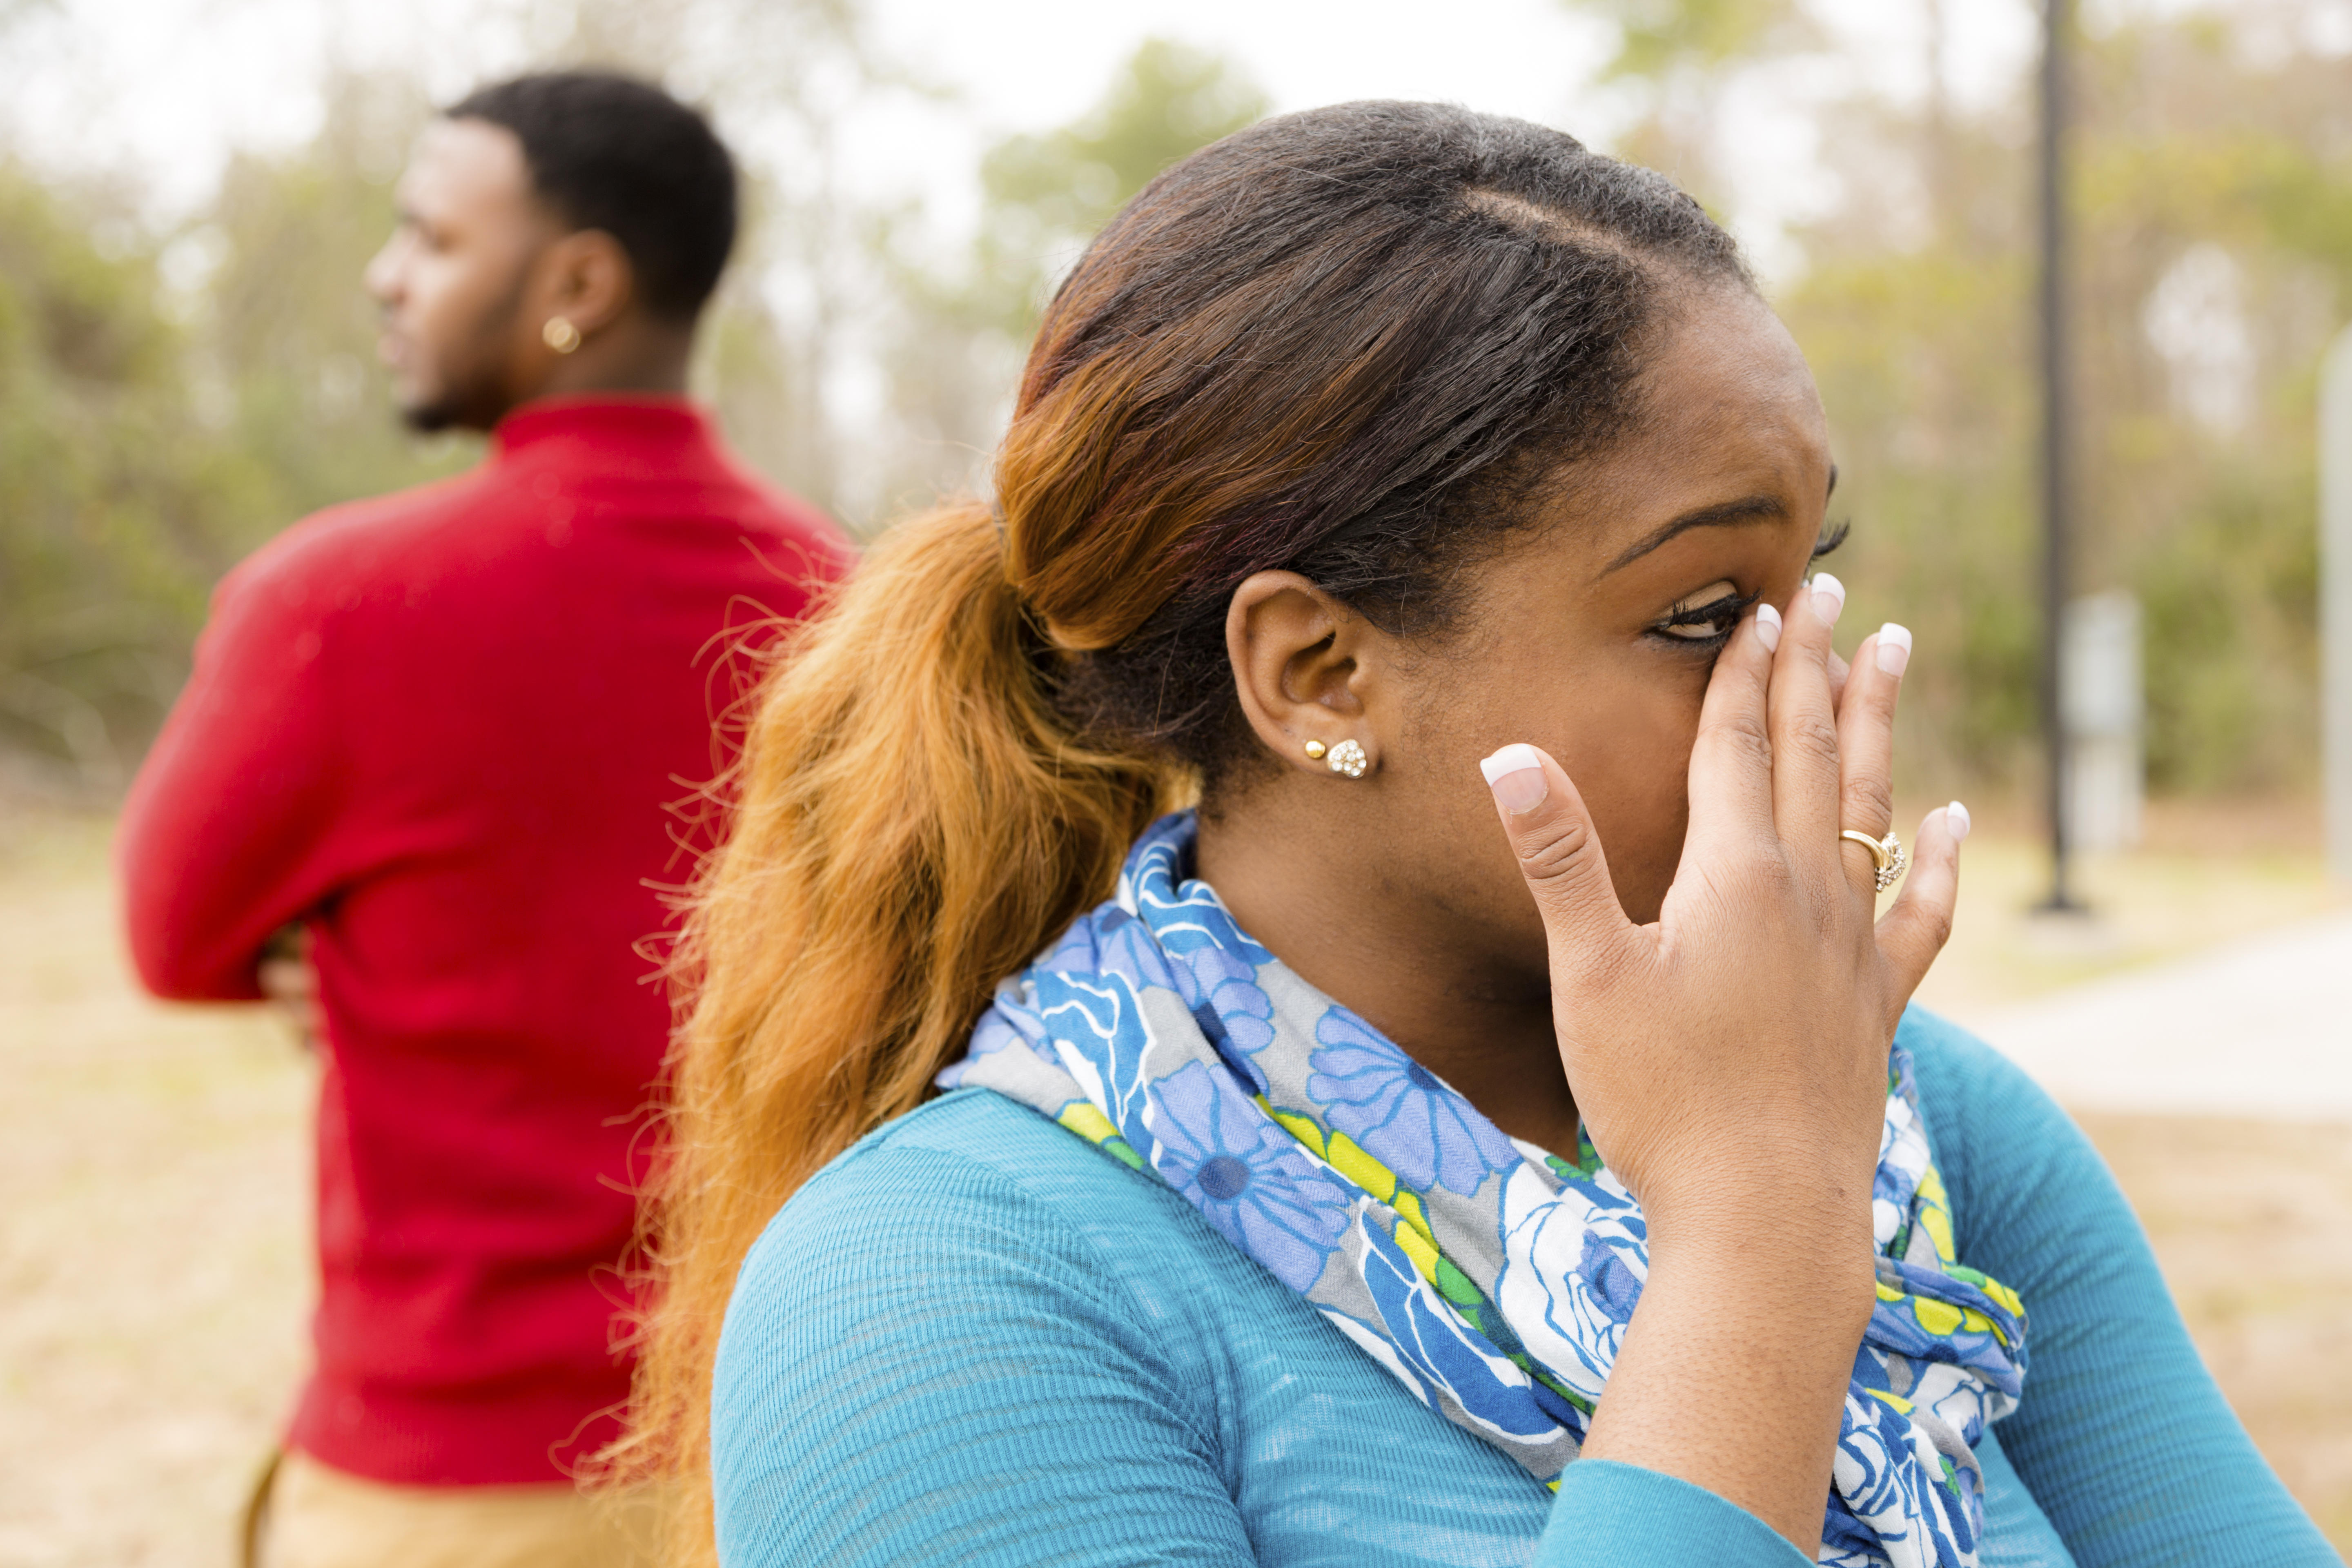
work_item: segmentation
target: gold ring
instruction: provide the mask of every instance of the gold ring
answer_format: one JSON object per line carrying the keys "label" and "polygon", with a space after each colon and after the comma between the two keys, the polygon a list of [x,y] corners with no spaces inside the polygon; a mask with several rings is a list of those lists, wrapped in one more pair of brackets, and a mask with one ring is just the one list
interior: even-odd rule
{"label": "gold ring", "polygon": [[1907,868],[1907,853],[1895,833],[1890,830],[1882,839],[1857,830],[1841,830],[1840,839],[1855,842],[1869,850],[1873,859],[1875,890],[1883,893],[1903,876]]}

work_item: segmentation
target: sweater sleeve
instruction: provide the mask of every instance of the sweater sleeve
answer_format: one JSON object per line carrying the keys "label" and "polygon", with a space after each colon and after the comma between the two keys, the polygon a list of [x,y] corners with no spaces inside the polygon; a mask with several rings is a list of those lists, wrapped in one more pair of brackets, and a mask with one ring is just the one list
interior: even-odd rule
{"label": "sweater sleeve", "polygon": [[1532,1568],[1677,1568],[1702,1563],[1716,1568],[1806,1568],[1811,1560],[1760,1519],[1712,1491],[1664,1473],[1606,1460],[1583,1460],[1565,1471]]}
{"label": "sweater sleeve", "polygon": [[2082,1568],[2339,1564],[2340,1559],[2264,1462],[2199,1358],[2137,1220],[2102,1161],[2070,1119],[2017,1068],[1953,1026],[1915,1010],[1904,1033],[1918,1055],[1923,1107],[1952,1199],[1959,1258],[2018,1290],[2027,1309],[2028,1370],[2020,1407],[1996,1429],[2012,1465]]}
{"label": "sweater sleeve", "polygon": [[157,995],[187,1000],[251,1000],[260,995],[254,973],[262,949],[274,931],[312,908],[327,889],[318,853],[333,815],[337,778],[320,594],[287,567],[286,551],[275,545],[223,582],[196,651],[194,671],[134,783],[121,818],[118,852],[130,948],[142,981]]}
{"label": "sweater sleeve", "polygon": [[1219,1468],[1198,1396],[1137,1321],[1120,1283],[1085,1240],[1003,1176],[959,1154],[885,1141],[839,1161],[792,1199],[746,1260],[724,1328],[713,1382],[712,1472],[719,1558],[730,1568],[951,1563],[1040,1563],[1078,1568],[1135,1563],[1243,1565],[1255,1561],[1239,1511]]}

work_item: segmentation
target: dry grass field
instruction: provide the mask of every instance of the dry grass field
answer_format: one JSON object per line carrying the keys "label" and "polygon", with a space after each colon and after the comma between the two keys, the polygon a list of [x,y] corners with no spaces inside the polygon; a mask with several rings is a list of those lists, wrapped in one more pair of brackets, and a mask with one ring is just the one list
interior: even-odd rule
{"label": "dry grass field", "polygon": [[231,1559],[231,1524],[302,1364],[309,1245],[307,1121],[311,1070],[287,1034],[253,1009],[163,1008],[134,993],[119,953],[102,820],[0,816],[0,1564],[18,1568],[220,1568]]}
{"label": "dry grass field", "polygon": [[2086,1115],[2080,1119],[2139,1210],[2203,1357],[2266,1456],[2337,1548],[2352,1555],[2352,1129],[2329,1125]]}
{"label": "dry grass field", "polygon": [[[309,1065],[283,1028],[251,1009],[164,1008],[138,997],[122,968],[106,868],[105,820],[0,810],[0,1568],[223,1568],[231,1559],[232,1522],[300,1368],[307,1291]],[[2141,1210],[2206,1357],[2265,1451],[2340,1546],[2352,1547],[2352,1128],[2090,1115],[2083,1119]],[[2183,952],[2326,907],[2300,817],[2207,816],[2158,821],[2147,853],[2090,868],[2088,886],[2107,914],[2096,926],[2053,935],[2020,916],[2039,875],[2032,847],[1990,822],[1969,847],[1969,890],[1953,951],[1930,983],[1929,1000],[1959,1016],[2091,974]]]}

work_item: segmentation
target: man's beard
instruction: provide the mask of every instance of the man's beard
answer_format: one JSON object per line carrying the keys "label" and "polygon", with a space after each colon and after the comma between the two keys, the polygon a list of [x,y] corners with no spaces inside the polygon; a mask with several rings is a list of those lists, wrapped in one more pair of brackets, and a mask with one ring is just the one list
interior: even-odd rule
{"label": "man's beard", "polygon": [[445,398],[424,404],[402,405],[398,410],[399,418],[405,428],[414,434],[435,435],[442,433],[462,423],[462,415],[455,404]]}
{"label": "man's beard", "polygon": [[455,375],[445,377],[436,394],[427,400],[398,406],[399,416],[404,427],[416,434],[434,435],[457,427],[488,431],[507,412],[505,364],[480,352],[484,344],[511,343],[527,282],[525,269],[519,268],[507,293],[485,310],[467,334],[473,353],[460,357],[461,369]]}

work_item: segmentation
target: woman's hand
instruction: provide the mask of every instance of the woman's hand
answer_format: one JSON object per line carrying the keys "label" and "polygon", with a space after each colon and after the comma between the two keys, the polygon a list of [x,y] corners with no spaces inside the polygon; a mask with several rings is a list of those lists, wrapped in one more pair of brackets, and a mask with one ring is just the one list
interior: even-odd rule
{"label": "woman's hand", "polygon": [[1549,931],[1553,1005],[1561,1056],[1580,1113],[1609,1165],[1641,1200],[1651,1230],[1650,1276],[1584,1452],[1671,1472],[1740,1502],[1811,1553],[1817,1548],[1839,1414],[1874,1295],[1870,1205],[1895,1024],[1950,928],[1965,813],[1928,816],[1903,894],[1874,925],[1874,867],[1867,849],[1839,837],[1842,827],[1881,837],[1891,827],[1891,721],[1909,637],[1897,627],[1864,641],[1841,691],[1833,690],[1831,636],[1843,590],[1825,574],[1794,597],[1786,625],[1766,605],[1738,629],[1713,671],[1689,771],[1689,825],[1679,868],[1655,924],[1635,927],[1622,910],[1596,832],[1571,780],[1535,747],[1507,746],[1485,763],[1496,805]]}

